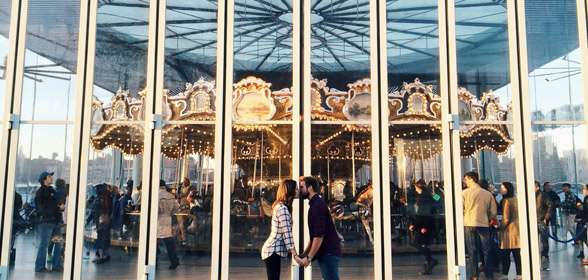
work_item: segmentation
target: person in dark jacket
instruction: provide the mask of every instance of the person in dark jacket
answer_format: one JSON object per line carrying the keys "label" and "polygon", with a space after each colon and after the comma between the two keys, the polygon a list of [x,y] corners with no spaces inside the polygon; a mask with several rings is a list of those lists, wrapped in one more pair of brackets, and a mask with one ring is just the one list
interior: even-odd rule
{"label": "person in dark jacket", "polygon": [[426,185],[425,181],[421,179],[415,185],[416,196],[414,200],[414,215],[410,216],[411,224],[408,229],[414,234],[413,245],[424,256],[426,261],[422,270],[417,274],[422,275],[432,274],[433,269],[438,263],[437,259],[432,258],[429,245],[431,236],[433,235],[435,225],[434,212],[434,200],[429,189]]}
{"label": "person in dark jacket", "polygon": [[550,182],[545,182],[543,186],[543,191],[546,195],[551,201],[553,205],[551,215],[550,213],[550,218],[548,221],[548,225],[549,227],[550,225],[553,236],[557,236],[557,222],[556,211],[559,206],[560,206],[561,202],[561,200],[559,196],[556,192],[551,189],[551,185]]}
{"label": "person in dark jacket", "polygon": [[52,252],[52,271],[63,271],[61,259],[61,231],[57,225],[61,216],[61,213],[64,209],[64,205],[58,203],[58,199],[55,197],[56,193],[54,189],[50,186],[53,181],[53,172],[42,172],[38,179],[41,185],[36,194],[35,199],[38,220],[37,229],[38,245],[39,243],[35,265],[35,272],[45,272],[50,271],[45,267],[49,243],[53,240],[57,241]]}
{"label": "person in dark jacket", "polygon": [[108,215],[110,214],[110,204],[109,202],[110,196],[107,190],[107,184],[100,184],[95,186],[96,197],[89,215],[86,221],[86,227],[92,222],[95,222],[98,235],[94,247],[96,250],[96,257],[93,262],[100,264],[110,260],[110,257],[107,253],[110,243],[110,223]]}
{"label": "person in dark jacket", "polygon": [[[576,223],[576,233],[580,233],[585,226],[587,221],[588,216],[586,216],[586,212],[583,206],[583,202],[577,202],[576,205],[578,210],[574,220]],[[584,256],[583,244],[588,244],[587,241],[587,237],[585,233],[584,234],[580,234],[576,240],[578,242],[579,246],[580,252],[577,258],[582,259],[584,259],[585,255]]]}

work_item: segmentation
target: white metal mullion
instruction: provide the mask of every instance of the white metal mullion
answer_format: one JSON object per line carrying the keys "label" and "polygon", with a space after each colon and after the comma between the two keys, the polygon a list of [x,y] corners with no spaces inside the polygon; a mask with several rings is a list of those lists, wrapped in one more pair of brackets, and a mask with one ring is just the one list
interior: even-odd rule
{"label": "white metal mullion", "polygon": [[[371,170],[372,174],[373,200],[373,210],[372,215],[373,221],[373,235],[374,241],[373,245],[374,279],[378,280],[383,278],[382,255],[382,211],[381,198],[383,185],[380,176],[381,161],[382,157],[380,153],[388,146],[387,139],[380,139],[380,115],[372,113],[375,111],[381,111],[381,108],[377,109],[379,104],[383,103],[387,104],[387,102],[380,102],[379,98],[381,94],[380,92],[378,75],[379,71],[378,52],[378,6],[376,0],[369,0],[370,8],[370,60],[371,102],[371,107],[377,110],[372,110],[371,119],[371,146],[372,166]],[[381,148],[380,143],[386,142]],[[382,122],[387,124],[387,119]],[[354,147],[352,147],[352,153],[354,153]],[[387,93],[384,95],[387,100]]]}
{"label": "white metal mullion", "polygon": [[70,166],[70,176],[69,180],[71,187],[68,196],[68,212],[66,228],[67,236],[65,246],[64,279],[80,279],[83,250],[83,236],[85,221],[86,202],[84,198],[87,191],[87,178],[89,149],[93,94],[93,60],[95,53],[95,22],[97,6],[97,1],[80,1],[79,34],[77,60],[76,98],[75,102],[74,125],[72,154]]}
{"label": "white metal mullion", "polygon": [[[214,148],[215,152],[214,187],[215,190],[220,190],[223,181],[226,182],[227,174],[231,174],[230,170],[231,166],[230,161],[226,164],[223,164],[222,156],[223,154],[223,119],[230,123],[230,119],[224,119],[223,112],[227,109],[223,107],[226,95],[222,89],[226,85],[224,82],[224,76],[225,70],[224,66],[225,42],[225,24],[226,4],[224,0],[221,0],[217,2],[217,12],[218,16],[217,25],[217,47],[216,51],[217,55],[216,83],[217,87],[215,91],[215,144]],[[221,244],[221,240],[229,240],[221,238],[224,231],[220,231],[222,216],[230,212],[224,210],[222,201],[226,194],[216,191],[213,194],[213,210],[211,256],[211,270],[210,279],[220,279],[220,259],[222,247],[217,245]],[[230,219],[230,215],[224,216]],[[230,146],[229,150],[232,150],[232,145]],[[228,165],[229,172],[226,171]],[[229,200],[223,200],[230,203]]]}
{"label": "white metal mullion", "polygon": [[[459,129],[451,129],[449,126],[449,115],[443,114],[442,118],[446,118],[444,124],[446,131],[450,131],[451,135],[443,138],[443,147],[451,147],[451,156],[444,152],[444,167],[452,167],[451,172],[444,172],[444,176],[447,182],[452,182],[453,192],[446,192],[454,195],[450,199],[446,199],[446,209],[453,213],[453,217],[446,216],[446,225],[453,230],[447,234],[452,235],[453,239],[447,238],[448,242],[448,277],[462,279],[466,279],[465,244],[463,218],[463,210],[461,182],[461,154]],[[447,54],[442,63],[447,65],[443,70],[448,69],[449,73],[448,78],[442,71],[442,81],[445,81],[448,92],[446,104],[450,106],[449,114],[458,115],[458,104],[457,91],[458,87],[456,37],[455,10],[455,0],[443,1],[439,0],[439,8],[445,10],[439,12],[441,21],[442,16],[446,24],[445,29],[440,28],[441,32],[446,33],[445,42],[447,49],[443,55]],[[446,110],[447,106],[442,106],[442,110]],[[449,252],[455,250],[457,247],[457,252]],[[450,242],[455,242],[451,247]],[[451,258],[454,263],[449,263]],[[453,269],[449,266],[455,266]]]}
{"label": "white metal mullion", "polygon": [[9,54],[6,71],[6,92],[5,100],[12,100],[12,108],[4,112],[5,118],[3,126],[5,130],[2,137],[2,146],[5,153],[1,162],[0,182],[5,184],[2,188],[5,192],[3,195],[6,202],[3,206],[4,210],[0,256],[0,278],[4,279],[7,278],[9,260],[10,258],[12,223],[14,199],[15,187],[16,163],[20,128],[18,123],[12,125],[10,129],[10,115],[20,115],[21,111],[24,65],[26,46],[26,35],[28,12],[28,0],[19,1],[13,1],[12,5],[10,33],[9,38],[13,39],[9,43]]}
{"label": "white metal mullion", "polygon": [[[524,185],[527,198],[535,198],[534,175],[533,148],[533,142],[531,120],[531,107],[528,74],[527,45],[525,12],[525,4],[524,0],[516,0],[516,12],[518,40],[517,51],[518,49],[518,65],[520,88],[520,104],[522,111],[522,116],[518,123],[522,128],[521,134],[524,135],[523,152],[524,152],[526,181],[529,185]],[[536,223],[537,219],[536,210],[536,199],[528,199],[526,206],[528,215],[529,227],[530,248],[531,258],[530,262],[531,266],[531,276],[535,279],[540,279],[540,258],[538,233]],[[521,175],[517,171],[517,178]]]}
{"label": "white metal mullion", "polygon": [[[154,169],[159,167],[160,163],[159,157],[160,153],[154,154],[155,150],[160,151],[160,146],[158,150],[154,144],[160,144],[161,138],[161,132],[160,127],[156,132],[155,115],[157,112],[161,112],[161,100],[157,101],[157,97],[156,78],[157,57],[156,56],[158,44],[157,39],[159,22],[157,21],[158,17],[160,1],[150,1],[149,14],[149,29],[147,59],[147,64],[145,108],[145,119],[143,161],[142,185],[143,185],[141,200],[141,205],[139,239],[139,244],[137,267],[137,279],[153,279],[155,271],[148,268],[151,264],[148,253],[154,246],[149,243],[150,236],[156,234],[157,224],[157,208],[159,185],[159,172],[153,172]],[[159,143],[155,138],[159,135]]]}
{"label": "white metal mullion", "polygon": [[[383,246],[383,250],[382,254],[384,275],[380,279],[392,280],[392,264],[392,230],[391,215],[390,174],[390,148],[389,125],[388,90],[387,37],[387,24],[386,1],[379,1],[379,20],[380,40],[378,57],[380,61],[380,78],[379,85],[380,91],[374,91],[372,88],[372,94],[379,94],[381,99],[379,108],[380,112],[379,116],[372,116],[372,118],[380,118],[381,152],[381,181],[382,189],[381,193],[382,199],[377,201],[382,201],[382,212],[383,230],[382,228],[383,237],[380,241]],[[372,153],[376,150],[372,146]]]}
{"label": "white metal mullion", "polygon": [[[514,108],[521,108],[521,98],[520,93],[521,77],[529,73],[520,73],[518,65],[519,61],[517,46],[517,22],[516,7],[514,1],[507,1],[508,26],[509,56],[511,86]],[[528,182],[532,185],[531,181],[526,181],[525,175],[524,147],[523,138],[524,140],[523,130],[521,126],[523,121],[521,114],[521,110],[513,110],[513,121],[515,145],[515,163],[516,185],[521,187],[518,188],[517,195],[518,205],[527,205],[527,200],[534,200],[534,188],[531,197],[524,189]],[[518,207],[519,223],[519,228],[521,239],[521,262],[523,270],[522,275],[524,279],[531,279],[531,261],[527,252],[530,252],[529,232],[529,228],[536,228],[536,220],[529,220],[526,207]],[[533,161],[532,157],[526,160]],[[532,138],[530,134],[526,137]]]}
{"label": "white metal mullion", "polygon": [[[300,113],[301,111],[300,104],[302,92],[301,86],[301,79],[302,59],[300,55],[302,43],[301,40],[301,23],[300,19],[301,13],[301,5],[299,1],[294,1],[293,10],[293,19],[292,23],[293,33],[292,65],[293,73],[292,96],[292,146],[291,150],[292,154],[291,172],[293,180],[298,181],[300,174],[300,147],[301,140],[300,137]],[[304,214],[299,203],[293,203],[293,211],[292,215],[293,219],[293,224],[292,231],[296,237],[302,228],[300,216]],[[294,265],[291,270],[291,279],[296,280],[300,279],[300,270],[298,266]],[[294,238],[294,243],[298,253],[301,253],[304,249],[304,244],[301,245],[300,238]],[[294,261],[292,257],[292,265]]]}
{"label": "white metal mullion", "polygon": [[[222,197],[223,204],[222,215],[222,240],[228,241],[230,238],[230,227],[231,217],[230,213],[231,193],[231,188],[232,180],[230,171],[232,159],[232,126],[233,80],[234,34],[234,0],[227,0],[226,15],[226,37],[225,62],[226,68],[224,69],[225,79],[224,83],[225,91],[223,92],[225,101],[224,114],[224,136],[223,179],[224,183]],[[220,277],[215,279],[229,279],[229,262],[230,242],[221,242],[221,259],[220,261],[221,267]]]}
{"label": "white metal mullion", "polygon": [[[150,43],[151,48],[148,53],[148,61],[153,61],[156,65],[148,64],[148,69],[153,67],[155,72],[147,72],[152,74],[147,76],[148,92],[153,92],[152,98],[154,98],[154,114],[162,117],[163,105],[164,77],[165,49],[166,21],[166,0],[151,1],[157,4],[155,11],[157,22],[155,22],[151,16],[149,21],[155,23],[150,25],[150,30],[154,24],[157,34],[153,40],[150,32],[150,41],[155,41],[153,45]],[[150,189],[151,195],[149,211],[149,231],[147,239],[148,253],[146,261],[144,265],[150,268],[155,268],[157,259],[157,231],[159,203],[159,185],[161,165],[161,157],[162,123],[152,131],[151,157],[151,167],[151,180]],[[155,270],[149,272],[149,279],[155,279],[156,274]],[[149,85],[149,79],[154,79],[154,85]],[[143,155],[149,155],[145,151]],[[155,273],[152,278],[151,272]],[[140,244],[145,245],[140,240]],[[144,162],[146,157],[144,156]]]}
{"label": "white metal mullion", "polygon": [[[302,9],[303,15],[302,29],[303,35],[303,53],[302,64],[303,69],[302,81],[303,89],[301,94],[305,94],[302,105],[303,121],[303,150],[301,154],[303,161],[303,176],[312,176],[311,166],[312,162],[311,155],[312,146],[311,139],[311,110],[312,106],[311,101],[312,96],[311,91],[311,82],[312,78],[311,69],[311,35],[311,23],[310,19],[311,13],[311,0],[302,0],[303,5]],[[301,247],[302,252],[310,240],[310,238],[307,221],[305,219],[304,232],[304,243]],[[304,279],[312,279],[312,265],[310,265],[304,269]],[[303,213],[308,213],[309,207],[308,203],[303,203],[304,206]]]}

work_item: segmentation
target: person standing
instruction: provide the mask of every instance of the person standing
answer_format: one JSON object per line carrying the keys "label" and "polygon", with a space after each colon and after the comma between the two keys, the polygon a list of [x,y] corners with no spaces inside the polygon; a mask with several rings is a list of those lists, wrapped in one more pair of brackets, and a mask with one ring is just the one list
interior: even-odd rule
{"label": "person standing", "polygon": [[261,251],[261,255],[266,267],[268,280],[280,280],[281,257],[286,258],[289,250],[295,259],[297,254],[292,233],[292,225],[293,223],[291,213],[293,200],[298,197],[299,194],[296,181],[288,179],[281,182],[277,191],[276,199],[272,206],[272,214],[271,231],[270,235],[264,244]]}
{"label": "person standing", "polygon": [[160,180],[159,189],[159,201],[158,214],[157,237],[159,240],[163,241],[166,247],[171,264],[169,267],[170,270],[176,269],[179,264],[179,260],[177,256],[172,231],[172,217],[173,213],[177,212],[179,208],[179,205],[176,200],[174,195],[167,191],[165,181]]}
{"label": "person standing", "polygon": [[570,191],[570,185],[571,184],[567,183],[562,184],[562,189],[564,193],[564,199],[561,204],[561,208],[566,225],[567,231],[564,235],[564,238],[568,231],[573,238],[575,235],[575,224],[574,220],[577,213],[576,202],[579,200],[577,196]]}
{"label": "person standing", "polygon": [[536,203],[537,219],[539,239],[540,240],[539,244],[541,255],[541,270],[550,270],[549,265],[549,258],[548,254],[549,250],[548,238],[547,229],[547,222],[550,218],[553,210],[553,204],[540,189],[540,185],[539,182],[535,181]]}
{"label": "person standing", "polygon": [[550,213],[550,218],[547,222],[549,227],[550,225],[553,236],[557,236],[557,217],[556,213],[557,207],[559,207],[561,203],[561,200],[559,196],[555,191],[551,190],[551,186],[550,182],[545,182],[543,186],[543,191],[546,195],[551,201],[553,205],[551,215]]}
{"label": "person standing", "polygon": [[415,185],[415,190],[417,194],[414,207],[415,211],[414,215],[410,217],[410,223],[409,230],[414,233],[413,245],[425,258],[426,261],[422,270],[417,274],[422,275],[432,274],[433,269],[438,263],[437,259],[432,258],[430,248],[429,246],[431,237],[435,231],[434,206],[434,202],[430,189],[426,187],[425,181],[421,179]]}
{"label": "person standing", "polygon": [[325,203],[318,194],[319,188],[318,181],[312,177],[302,177],[300,180],[300,198],[309,200],[310,209],[308,213],[308,221],[310,240],[304,252],[294,259],[301,265],[308,266],[314,260],[318,260],[323,279],[328,280],[339,280],[339,261],[342,256],[341,247],[341,241],[337,233],[328,208]]}
{"label": "person standing", "polygon": [[[54,189],[50,186],[53,181],[53,172],[42,172],[39,177],[38,180],[41,185],[36,194],[35,199],[36,208],[38,220],[37,226],[38,248],[35,265],[35,272],[45,272],[50,271],[45,267],[49,244],[53,238],[61,237],[61,231],[58,225],[61,213],[64,209],[64,205],[59,203]],[[61,260],[61,242],[56,242],[52,251],[52,271],[63,271]]]}
{"label": "person standing", "polygon": [[500,224],[501,234],[500,243],[500,247],[502,250],[502,273],[504,277],[507,277],[510,269],[511,255],[513,256],[516,268],[516,273],[517,277],[521,277],[522,273],[520,249],[519,223],[518,216],[518,203],[514,193],[514,186],[509,182],[503,182],[501,186],[500,191],[503,197],[501,201],[502,217]]}
{"label": "person standing", "polygon": [[468,249],[469,261],[467,265],[468,271],[472,274],[471,279],[478,279],[479,275],[478,263],[479,263],[478,257],[482,252],[485,262],[485,275],[487,279],[493,279],[493,265],[492,258],[490,258],[491,244],[489,228],[489,222],[494,219],[497,213],[497,207],[493,195],[489,192],[481,188],[478,183],[478,174],[474,171],[465,173],[464,179],[467,189],[462,192],[462,199],[464,210],[464,221],[466,244]]}
{"label": "person standing", "polygon": [[[584,185],[582,191],[584,196],[583,205],[583,210],[585,217],[588,217],[588,184],[586,185]],[[584,237],[587,248],[588,248],[588,228],[587,230]],[[586,258],[582,260],[583,264],[588,264],[588,258]]]}
{"label": "person standing", "polygon": [[[579,201],[576,204],[578,209],[577,214],[575,217],[576,227],[576,232],[579,233],[585,227],[587,220],[586,211],[584,210],[583,203]],[[586,234],[582,234],[578,236],[578,238],[574,241],[578,242],[580,251],[579,255],[576,257],[579,259],[584,259],[585,257],[583,248],[583,244],[587,244],[588,247],[587,241]]]}

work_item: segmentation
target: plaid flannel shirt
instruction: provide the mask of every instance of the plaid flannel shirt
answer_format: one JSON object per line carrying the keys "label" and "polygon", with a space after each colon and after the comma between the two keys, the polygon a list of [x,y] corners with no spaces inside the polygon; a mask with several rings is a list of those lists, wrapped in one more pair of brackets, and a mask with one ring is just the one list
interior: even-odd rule
{"label": "plaid flannel shirt", "polygon": [[282,257],[287,257],[287,251],[294,248],[294,241],[292,233],[292,218],[286,206],[280,203],[274,208],[272,218],[271,233],[270,235],[264,244],[261,251],[262,259],[266,259],[275,253]]}

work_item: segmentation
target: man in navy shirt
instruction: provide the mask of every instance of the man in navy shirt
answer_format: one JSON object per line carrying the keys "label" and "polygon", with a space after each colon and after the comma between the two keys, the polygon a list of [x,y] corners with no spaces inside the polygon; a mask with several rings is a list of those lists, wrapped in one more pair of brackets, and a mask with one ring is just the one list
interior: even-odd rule
{"label": "man in navy shirt", "polygon": [[338,236],[329,211],[324,201],[317,194],[319,187],[317,180],[312,177],[302,177],[300,180],[300,198],[309,200],[310,209],[308,213],[308,221],[310,240],[304,252],[298,256],[301,258],[296,257],[296,261],[305,267],[309,265],[311,261],[318,260],[323,279],[328,280],[339,280],[339,260],[342,255],[341,250],[341,241]]}

